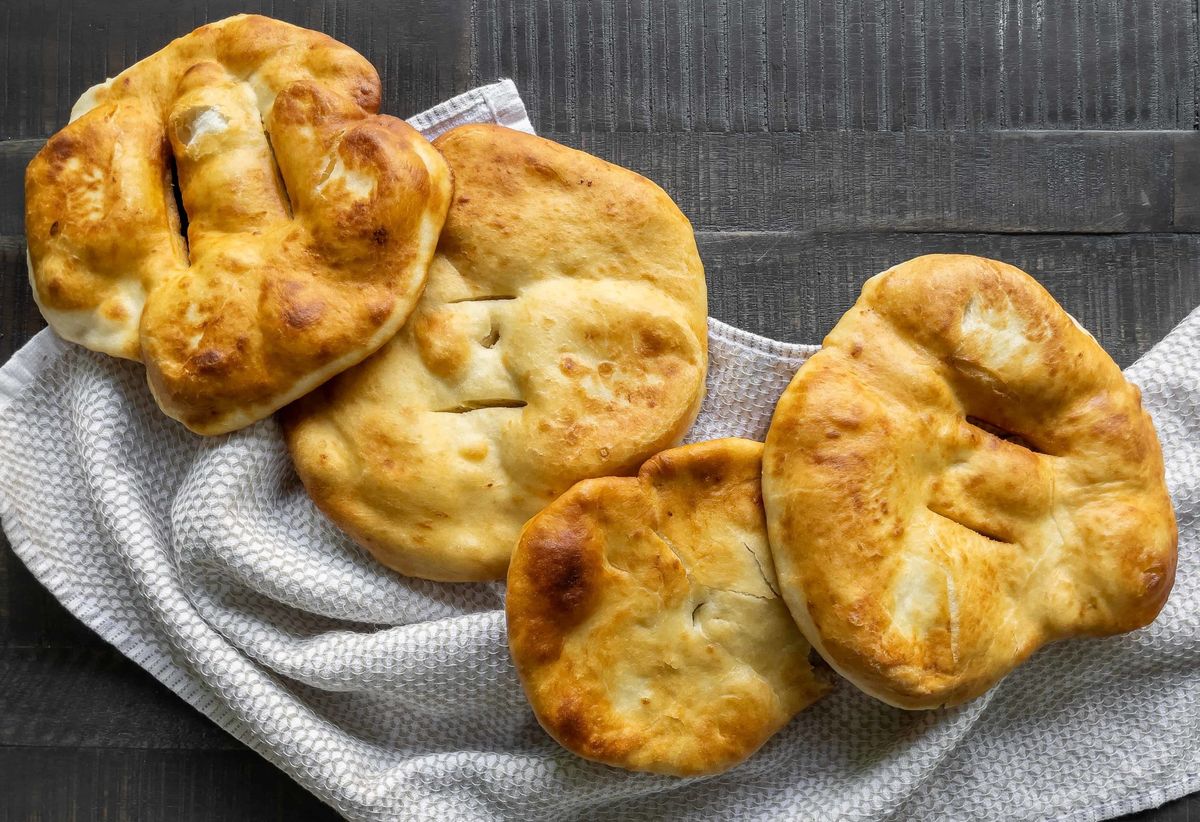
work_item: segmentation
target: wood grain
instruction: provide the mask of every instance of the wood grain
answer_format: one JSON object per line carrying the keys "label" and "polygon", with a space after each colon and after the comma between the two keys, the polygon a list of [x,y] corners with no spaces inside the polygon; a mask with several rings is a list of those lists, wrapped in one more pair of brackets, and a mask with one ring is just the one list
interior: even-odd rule
{"label": "wood grain", "polygon": [[1159,807],[1123,817],[1124,822],[1197,822],[1200,818],[1200,805],[1194,797],[1185,797],[1169,802]]}
{"label": "wood grain", "polygon": [[[11,550],[7,537],[0,532],[0,654],[7,647],[40,648],[48,651],[52,648],[109,649],[108,658],[116,658],[118,654],[69,613],[42,587]],[[0,709],[6,704],[4,700],[12,695],[0,690]]]}
{"label": "wood grain", "polygon": [[[1101,233],[1189,231],[1200,229],[1200,164],[1200,137],[1192,132],[988,132],[960,134],[941,132],[813,132],[800,134],[618,133],[588,131],[545,135],[642,173],[666,188],[699,230],[946,231],[972,232]],[[22,193],[24,167],[40,147],[40,139],[0,142],[0,190]],[[0,237],[16,238],[24,230],[21,210],[0,209]]]}
{"label": "wood grain", "polygon": [[[5,361],[22,344],[45,325],[34,301],[27,277],[25,261],[25,245],[23,236],[0,236],[0,308],[0,362]],[[11,220],[13,208],[0,208],[0,221]],[[3,192],[12,190],[0,188]],[[18,198],[10,198],[10,202]]]}
{"label": "wood grain", "polygon": [[[4,693],[5,710],[0,715],[0,747],[240,750],[243,746],[107,645],[93,649],[81,648],[13,647],[0,647],[0,692]],[[97,705],[105,706],[105,711],[94,710]]]}
{"label": "wood grain", "polygon": [[536,125],[545,130],[714,131],[1085,129],[1191,129],[1196,123],[1197,24],[1191,0],[1086,0],[1068,3],[1021,0],[961,3],[948,0],[729,0],[662,3],[652,0],[461,0],[397,4],[382,0],[183,0],[167,3],[136,0],[8,0],[3,11],[7,37],[0,52],[0,76],[9,79],[0,95],[0,139],[47,136],[63,123],[75,98],[86,89],[202,23],[240,11],[261,12],[329,33],[355,47],[377,66],[383,79],[386,111],[410,114],[476,83],[510,75],[523,87]]}
{"label": "wood grain", "polygon": [[495,0],[475,3],[474,61],[481,76],[513,76],[525,82],[541,128],[567,132],[588,121],[611,130],[758,131],[1055,128],[1191,128],[1195,118],[1195,23],[1189,2],[1046,3],[1033,0],[962,4],[943,0],[839,0],[659,3],[649,0],[618,3]]}
{"label": "wood grain", "polygon": [[322,822],[341,818],[258,755],[245,748],[231,751],[70,749],[20,746],[0,748],[0,772],[4,778],[4,790],[0,790],[0,820],[15,822],[145,822],[149,820],[254,820],[258,822]]}
{"label": "wood grain", "polygon": [[963,134],[940,132],[814,132],[791,135],[764,134],[618,133],[594,132],[548,135],[645,174],[670,192],[699,230],[853,230],[1094,233],[1174,231],[1174,151],[1197,138],[1190,132],[1034,132],[1006,131]]}

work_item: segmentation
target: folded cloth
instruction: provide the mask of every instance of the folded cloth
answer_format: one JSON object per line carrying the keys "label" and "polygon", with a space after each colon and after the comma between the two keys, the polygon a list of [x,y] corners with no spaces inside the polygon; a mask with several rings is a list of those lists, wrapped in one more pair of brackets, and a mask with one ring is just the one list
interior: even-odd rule
{"label": "folded cloth", "polygon": [[[802,714],[744,765],[722,776],[687,781],[625,772],[574,758],[541,731],[525,701],[506,650],[500,583],[447,585],[401,577],[380,567],[318,513],[299,484],[273,419],[218,439],[196,437],[157,411],[140,366],[89,352],[42,331],[0,370],[0,517],[15,550],[38,579],[77,617],[209,717],[351,819],[1096,819],[1131,812],[1200,789],[1200,534],[1200,312],[1196,312],[1129,370],[1159,428],[1181,532],[1178,582],[1160,619],[1144,631],[1112,639],[1072,641],[1045,649],[989,694],[961,708],[910,714],[871,700],[843,681],[831,696]],[[763,438],[777,396],[814,346],[786,345],[710,321],[711,369],[705,403],[690,440],[735,435]],[[531,130],[512,82],[505,81],[462,95],[409,121],[430,136],[463,122],[490,121]]]}

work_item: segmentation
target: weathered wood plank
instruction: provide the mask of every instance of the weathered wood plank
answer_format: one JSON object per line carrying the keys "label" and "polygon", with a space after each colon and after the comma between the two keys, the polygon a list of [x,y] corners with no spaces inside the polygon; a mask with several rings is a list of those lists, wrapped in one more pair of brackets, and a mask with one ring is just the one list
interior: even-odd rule
{"label": "weathered wood plank", "polygon": [[[1200,202],[1200,172],[1195,171],[1200,136],[1192,132],[858,132],[787,134],[654,133],[612,132],[553,133],[549,136],[645,174],[671,193],[697,228],[708,230],[938,231],[1094,233],[1186,231],[1200,230],[1195,203]],[[22,191],[24,167],[40,146],[39,140],[0,141],[0,189],[11,193],[0,206],[0,237],[23,233]]]}
{"label": "weathered wood plank", "polygon": [[1175,201],[1190,202],[1197,178],[1175,175],[1175,149],[1200,140],[1193,132],[1116,132],[1007,131],[965,134],[944,132],[811,132],[798,134],[636,133],[548,133],[551,137],[643,173],[670,192],[699,230],[927,231],[1098,233],[1191,230],[1195,220],[1174,224]]}
{"label": "weathered wood plank", "polygon": [[[45,325],[34,301],[26,272],[25,245],[23,236],[9,237],[0,236],[0,363],[5,362],[14,351]],[[0,207],[0,222],[13,214],[9,208]],[[0,170],[5,167],[0,162]]]}
{"label": "weathered wood plank", "polygon": [[108,645],[89,649],[0,646],[0,748],[16,746],[51,747],[92,747],[134,749],[168,749],[239,750],[241,744]]}
{"label": "weathered wood plank", "polygon": [[1200,237],[1187,234],[1083,236],[921,233],[843,234],[784,232],[700,232],[699,242],[709,284],[711,314],[719,319],[782,340],[817,343],[857,297],[863,281],[891,265],[924,253],[971,253],[1004,260],[1036,276],[1070,313],[1088,328],[1123,367],[1130,364],[1200,304]]}
{"label": "weathered wood plank", "polygon": [[1120,818],[1123,822],[1197,822],[1200,818],[1200,795],[1194,795],[1169,802],[1157,808],[1150,809]]}
{"label": "weathered wood plank", "polygon": [[513,75],[525,90],[536,125],[548,130],[758,131],[1043,128],[1191,129],[1197,118],[1195,53],[1199,47],[1191,0],[1101,0],[1081,4],[1015,0],[998,3],[956,3],[949,0],[819,0],[782,4],[774,0],[690,0],[673,5],[647,0],[471,0],[411,4],[402,14],[387,0],[342,3],[335,0],[182,0],[167,5],[148,0],[14,0],[5,5],[5,26],[21,36],[7,38],[0,53],[0,76],[21,80],[0,85],[0,138],[47,136],[64,121],[80,92],[202,23],[239,11],[258,11],[327,32],[357,48],[377,66],[384,82],[385,111],[409,114],[481,81]]}
{"label": "weathered wood plank", "polygon": [[[6,536],[0,532],[0,648],[11,645],[31,647],[64,647],[97,650],[108,647],[101,639],[69,613],[30,573],[13,552]],[[117,656],[116,650],[109,649],[110,655]]]}
{"label": "weathered wood plank", "polygon": [[197,822],[213,820],[275,820],[279,822],[339,820],[340,816],[287,778],[282,772],[248,749],[233,751],[135,751],[15,747],[0,749],[0,774],[4,774],[0,796],[0,819],[27,822],[141,822],[145,820],[171,820],[175,822]]}
{"label": "weathered wood plank", "polygon": [[[957,3],[946,0],[815,0],[783,4],[762,0],[691,1],[672,5],[675,24],[655,23],[655,2],[542,4],[519,0],[482,0],[476,20],[478,51],[472,63],[477,74],[535,78],[547,41],[519,38],[545,16],[564,20],[563,31],[587,32],[587,21],[613,13],[622,38],[610,62],[595,69],[611,81],[610,97],[630,102],[611,125],[619,130],[725,130],[1080,128],[1190,128],[1195,118],[1195,20],[1187,0],[1151,0],[1074,4],[1011,0],[1000,3]],[[551,97],[538,97],[533,108],[543,129],[570,130],[570,113],[593,90],[584,75]],[[594,50],[590,37],[554,39],[559,62],[569,62]],[[678,61],[675,78],[659,69]],[[601,120],[582,126],[602,129]],[[492,48],[500,41],[514,48]]]}
{"label": "weathered wood plank", "polygon": [[1200,133],[1196,133],[1192,138],[1180,140],[1176,145],[1174,153],[1174,182],[1175,194],[1173,224],[1176,231],[1196,231],[1200,224]]}

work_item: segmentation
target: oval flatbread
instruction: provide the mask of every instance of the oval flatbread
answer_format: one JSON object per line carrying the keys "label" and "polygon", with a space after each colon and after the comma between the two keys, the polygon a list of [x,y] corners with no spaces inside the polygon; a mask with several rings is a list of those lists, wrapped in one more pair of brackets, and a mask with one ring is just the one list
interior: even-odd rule
{"label": "oval flatbread", "polygon": [[807,637],[833,667],[868,693],[902,708],[929,708],[963,702],[986,691],[1042,644],[1073,635],[1105,635],[1137,629],[1155,619],[1174,579],[1177,535],[1159,445],[1137,390],[1094,340],[1032,278],[1010,265],[970,256],[933,255],[903,263],[867,281],[859,299],[795,376],[779,402],[767,435],[763,482],[770,540],[784,597]]}
{"label": "oval flatbread", "polygon": [[686,776],[722,772],[747,758],[797,713],[825,694],[829,685],[815,674],[808,659],[810,648],[776,592],[775,574],[767,544],[760,492],[761,444],[747,440],[721,439],[664,451],[644,464],[637,477],[590,479],[578,484],[531,520],[523,531],[509,571],[506,609],[511,654],[536,716],[545,729],[565,747],[583,757],[625,768]]}
{"label": "oval flatbread", "polygon": [[435,142],[452,169],[456,190],[424,295],[405,328],[375,356],[289,408],[283,418],[294,463],[313,500],[338,525],[387,565],[406,574],[440,580],[502,579],[519,530],[530,516],[581,478],[632,472],[645,458],[681,440],[699,408],[706,369],[706,294],[703,273],[690,224],[663,190],[634,173],[539,137],[495,126],[462,126]]}
{"label": "oval flatbread", "polygon": [[[258,420],[371,353],[396,332],[417,301],[449,202],[450,178],[441,156],[415,130],[396,118],[379,115],[379,76],[362,56],[325,35],[259,16],[237,16],[199,28],[83,95],[69,125],[52,137],[27,168],[26,223],[33,293],[47,321],[60,336],[95,350],[145,362],[151,390],[163,411],[201,434],[224,433]],[[175,180],[188,222],[185,241],[175,197]]]}

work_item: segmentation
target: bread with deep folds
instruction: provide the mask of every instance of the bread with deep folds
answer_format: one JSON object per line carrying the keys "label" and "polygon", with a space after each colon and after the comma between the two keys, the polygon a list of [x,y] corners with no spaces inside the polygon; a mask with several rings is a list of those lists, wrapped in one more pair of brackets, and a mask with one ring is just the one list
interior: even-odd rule
{"label": "bread with deep folds", "polygon": [[1137,629],[1155,619],[1175,578],[1177,534],[1159,444],[1137,388],[1127,381],[1116,364],[1034,279],[1010,265],[970,256],[932,255],[911,260],[873,277],[813,357],[801,367],[777,405],[767,437],[763,482],[769,534],[783,595],[805,634],[831,665],[865,691],[893,705],[912,709],[952,705],[980,695],[1046,642],[1076,635],[1103,636]]}
{"label": "bread with deep folds", "polygon": [[809,647],[779,596],[766,536],[760,489],[761,443],[726,438],[667,450],[644,463],[637,477],[592,479],[579,483],[536,516],[524,527],[509,570],[506,609],[509,642],[514,663],[539,722],[563,746],[583,757],[625,768],[686,776],[722,772],[747,758],[796,714],[828,691],[828,681],[809,664]]}
{"label": "bread with deep folds", "polygon": [[406,574],[440,580],[502,579],[519,530],[528,518],[581,478],[632,472],[645,458],[680,441],[699,409],[706,367],[706,293],[703,272],[690,224],[667,195],[645,177],[551,141],[498,126],[474,125],[456,128],[435,141],[455,176],[454,197],[423,297],[404,329],[377,354],[289,408],[283,416],[289,447],[300,476],[318,507],[385,564]]}
{"label": "bread with deep folds", "polygon": [[[199,28],[84,94],[65,128],[52,137],[31,163],[26,174],[26,222],[33,293],[47,321],[62,336],[97,351],[145,362],[154,397],[165,412],[199,433],[219,434],[258,420],[374,351],[396,332],[419,297],[449,200],[450,178],[442,158],[416,131],[396,118],[377,114],[381,89],[373,66],[349,47],[321,34],[259,16],[236,16]],[[188,224],[185,242],[173,189],[175,173]]]}

